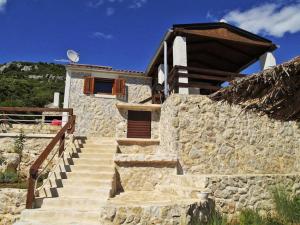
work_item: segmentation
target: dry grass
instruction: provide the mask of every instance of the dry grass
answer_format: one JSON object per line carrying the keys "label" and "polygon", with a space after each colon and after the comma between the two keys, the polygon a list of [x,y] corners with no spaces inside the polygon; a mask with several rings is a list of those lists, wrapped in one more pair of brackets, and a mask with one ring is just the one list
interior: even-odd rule
{"label": "dry grass", "polygon": [[246,110],[254,110],[262,112],[273,118],[283,120],[300,120],[300,56],[288,62],[277,66],[273,68],[262,71],[262,72],[233,81],[231,86],[224,88],[210,96],[211,99],[218,101],[225,101],[231,104],[239,104]]}

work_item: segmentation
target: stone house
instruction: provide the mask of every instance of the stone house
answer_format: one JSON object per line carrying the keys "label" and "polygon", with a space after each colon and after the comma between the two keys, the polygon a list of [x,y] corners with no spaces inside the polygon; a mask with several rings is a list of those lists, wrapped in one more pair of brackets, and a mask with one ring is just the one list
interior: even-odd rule
{"label": "stone house", "polygon": [[[276,61],[271,52],[276,49],[276,45],[266,39],[225,23],[211,23],[209,24],[195,24],[175,25],[168,31],[148,67],[145,73],[133,71],[117,70],[110,67],[74,64],[66,65],[67,73],[64,104],[64,108],[73,108],[77,117],[77,135],[84,136],[92,135],[101,137],[134,138],[142,137],[152,139],[158,139],[159,106],[147,104],[152,102],[161,104],[166,97],[173,93],[186,94],[196,94],[207,95],[219,90],[224,82],[229,82],[242,75],[238,73],[260,58],[262,70],[275,65]],[[164,80],[169,80],[166,86]],[[140,129],[136,130],[138,125]]]}
{"label": "stone house", "polygon": [[[239,101],[230,101],[231,97],[253,102],[274,88],[273,81],[281,80],[284,72],[296,78],[300,71],[300,63],[299,58],[291,63],[276,66],[276,61],[272,53],[277,46],[269,40],[225,23],[175,25],[167,32],[149,65],[145,73],[131,71],[117,70],[109,67],[74,64],[67,65],[67,69],[64,108],[73,108],[76,119],[75,140],[69,139],[71,147],[66,149],[61,162],[43,187],[36,192],[35,203],[22,212],[20,225],[40,223],[49,224],[47,218],[52,215],[62,224],[190,224],[206,220],[213,205],[222,213],[234,218],[236,212],[246,208],[252,208],[266,212],[274,209],[269,189],[277,185],[283,185],[293,193],[300,194],[300,125],[294,120],[280,120],[258,110],[254,111],[245,110]],[[260,59],[262,71],[250,83],[260,80],[259,93],[256,85],[249,85],[248,77],[239,72]],[[289,98],[300,86],[296,81],[297,85],[289,95],[279,95],[283,98]],[[227,90],[224,98],[219,97],[223,90]],[[230,88],[222,88],[226,82],[231,84]]]}

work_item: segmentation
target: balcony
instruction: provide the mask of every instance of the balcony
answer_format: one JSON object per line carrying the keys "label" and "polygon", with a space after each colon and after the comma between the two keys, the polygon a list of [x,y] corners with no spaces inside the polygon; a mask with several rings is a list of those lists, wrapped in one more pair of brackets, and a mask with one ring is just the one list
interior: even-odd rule
{"label": "balcony", "polygon": [[[211,94],[219,90],[224,82],[231,82],[235,79],[246,76],[243,74],[235,73],[216,70],[199,68],[191,67],[178,66],[174,66],[170,72],[168,79],[169,93],[180,93],[180,90],[184,89],[188,89],[188,93],[193,94],[201,94],[206,95]],[[180,79],[184,77],[186,79]]]}

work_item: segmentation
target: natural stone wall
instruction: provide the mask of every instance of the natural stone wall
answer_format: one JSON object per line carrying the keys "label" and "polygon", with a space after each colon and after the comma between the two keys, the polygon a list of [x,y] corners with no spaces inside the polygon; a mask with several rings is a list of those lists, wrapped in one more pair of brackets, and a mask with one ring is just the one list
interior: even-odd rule
{"label": "natural stone wall", "polygon": [[265,213],[274,209],[274,203],[272,200],[271,191],[276,187],[282,187],[294,194],[300,194],[300,174],[274,175],[271,174],[267,175],[242,175],[220,176],[207,176],[205,187],[212,192],[210,193],[214,198],[217,209],[221,212],[233,216],[233,214],[243,209],[248,208],[261,211]]}
{"label": "natural stone wall", "polygon": [[201,224],[201,222],[206,221],[209,214],[210,209],[210,205],[206,203],[196,202],[195,203],[185,204],[176,204],[166,205],[162,206],[153,204],[144,204],[137,206],[133,206],[127,205],[124,206],[109,204],[101,210],[101,224],[106,225],[118,225],[125,224],[134,225],[141,224],[146,225],[150,224],[171,225],[184,225]]}
{"label": "natural stone wall", "polygon": [[19,219],[21,211],[25,209],[26,193],[27,190],[23,189],[10,189],[2,188],[4,189],[0,189],[0,224],[5,225],[11,225],[18,219]]}
{"label": "natural stone wall", "polygon": [[[23,155],[21,163],[21,177],[27,177],[29,173],[29,168],[35,160],[45,148],[49,143],[51,140],[51,138],[26,138],[25,147],[24,145]],[[0,157],[4,159],[4,161],[0,166],[0,171],[4,171],[8,168],[12,169],[16,169],[19,163],[19,159],[18,154],[14,153],[14,143],[16,138],[6,137],[0,137]]]}
{"label": "natural stone wall", "polygon": [[[69,107],[74,109],[74,114],[77,116],[76,121],[76,134],[82,136],[86,136],[90,135],[95,136],[114,137],[116,133],[117,117],[119,113],[115,105],[119,101],[113,96],[103,96],[87,95],[83,94],[83,90],[84,80],[82,76],[72,75],[70,91]],[[150,86],[151,82],[151,79],[127,77],[123,76],[126,80],[126,84],[127,94],[126,99],[121,101],[133,103],[139,102],[151,96],[151,90]]]}
{"label": "natural stone wall", "polygon": [[120,153],[127,154],[136,154],[140,153],[147,154],[154,154],[159,150],[157,150],[159,146],[157,145],[139,145],[135,144],[137,145],[118,145],[119,151]]}
{"label": "natural stone wall", "polygon": [[61,126],[55,126],[48,124],[40,123],[42,124],[0,124],[0,132],[3,133],[18,133],[22,130],[24,133],[37,134],[56,134],[61,128]]}
{"label": "natural stone wall", "polygon": [[[127,138],[127,128],[128,114],[128,110],[118,110],[118,112],[116,124],[116,137],[119,138]],[[151,138],[153,139],[157,139],[159,138],[160,128],[159,130],[160,124],[160,111],[153,111],[155,112],[151,112]]]}
{"label": "natural stone wall", "polygon": [[160,165],[154,166],[156,165],[146,165],[144,166],[140,165],[138,166],[118,166],[117,171],[119,178],[119,191],[149,191],[154,190],[155,186],[159,184],[162,180],[171,175],[176,173],[176,169],[172,166],[171,167],[167,167]]}
{"label": "natural stone wall", "polygon": [[162,107],[160,130],[161,136],[161,147],[166,151],[178,152],[180,162],[184,173],[193,174],[243,174],[252,173],[256,174],[275,173],[291,173],[300,171],[299,165],[300,147],[300,130],[299,125],[295,122],[284,122],[271,119],[266,116],[251,112],[244,112],[240,107],[235,105],[231,106],[225,103],[219,102],[214,102],[205,96],[195,95],[180,95],[176,94],[169,97]]}

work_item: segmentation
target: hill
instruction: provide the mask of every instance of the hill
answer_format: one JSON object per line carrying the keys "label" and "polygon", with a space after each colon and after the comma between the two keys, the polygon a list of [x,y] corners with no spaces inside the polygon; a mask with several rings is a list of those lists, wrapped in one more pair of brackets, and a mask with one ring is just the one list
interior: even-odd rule
{"label": "hill", "polygon": [[40,63],[22,62],[12,62],[0,65],[0,106],[36,107],[43,107],[53,101],[53,96],[54,92],[61,92],[61,98],[63,98],[65,79],[65,67],[62,65],[50,63],[46,63],[38,62]]}

